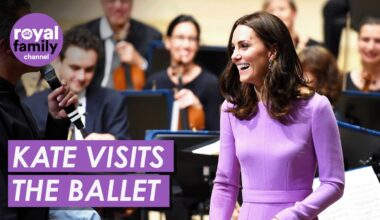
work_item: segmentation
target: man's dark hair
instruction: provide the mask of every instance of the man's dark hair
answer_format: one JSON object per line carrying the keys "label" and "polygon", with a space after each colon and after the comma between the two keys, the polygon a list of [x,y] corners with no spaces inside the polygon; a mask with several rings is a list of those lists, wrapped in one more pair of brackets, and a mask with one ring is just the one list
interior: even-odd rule
{"label": "man's dark hair", "polygon": [[13,26],[23,13],[21,12],[30,10],[30,4],[25,0],[1,0],[0,3],[0,39],[5,39],[5,40],[9,45],[9,39],[11,31],[13,27]]}
{"label": "man's dark hair", "polygon": [[83,28],[77,27],[78,28],[73,28],[66,32],[64,36],[64,41],[60,55],[62,61],[65,57],[65,53],[68,47],[71,46],[76,46],[85,50],[95,50],[99,58],[99,56],[101,48],[101,43],[99,38],[95,36],[88,30]]}

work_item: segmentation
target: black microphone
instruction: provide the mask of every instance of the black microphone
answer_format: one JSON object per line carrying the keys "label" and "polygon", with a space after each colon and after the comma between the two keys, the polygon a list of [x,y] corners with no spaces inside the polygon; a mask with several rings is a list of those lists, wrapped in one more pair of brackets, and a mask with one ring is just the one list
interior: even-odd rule
{"label": "black microphone", "polygon": [[[62,85],[57,76],[53,67],[49,64],[42,67],[41,67],[40,71],[44,78],[47,82],[52,90],[54,90],[57,88],[61,87]],[[84,129],[84,125],[82,121],[81,122],[81,117],[76,108],[73,104],[63,108],[67,114],[70,120],[82,134],[83,138],[87,137],[86,136]]]}

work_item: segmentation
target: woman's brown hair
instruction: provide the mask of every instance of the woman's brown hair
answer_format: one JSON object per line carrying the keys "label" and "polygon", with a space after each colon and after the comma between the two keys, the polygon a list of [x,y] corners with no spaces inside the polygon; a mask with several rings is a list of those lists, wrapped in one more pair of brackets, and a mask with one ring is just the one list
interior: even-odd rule
{"label": "woman's brown hair", "polygon": [[[230,58],[233,53],[232,36],[237,26],[242,25],[250,27],[262,41],[267,49],[276,49],[276,56],[264,79],[263,90],[263,96],[269,113],[271,117],[282,122],[286,122],[286,117],[291,109],[291,101],[300,97],[309,97],[313,94],[313,90],[308,87],[302,76],[302,68],[294,47],[293,43],[287,28],[283,22],[275,16],[265,12],[258,12],[241,17],[234,24],[230,34],[228,46],[228,55]],[[220,83],[221,92],[228,102],[232,103],[234,107],[226,110],[241,120],[247,120],[255,116],[257,112],[257,105],[258,99],[253,84],[245,83],[240,82],[238,69],[231,59],[230,59],[226,67],[221,76]],[[309,88],[306,93],[302,92],[301,88]]]}
{"label": "woman's brown hair", "polygon": [[339,71],[335,58],[331,52],[324,48],[320,46],[311,46],[303,49],[299,54],[300,61],[304,70],[309,72],[315,77],[316,81],[314,88],[317,92],[321,94],[326,96],[330,101],[333,105],[337,101],[342,89],[342,76]]}

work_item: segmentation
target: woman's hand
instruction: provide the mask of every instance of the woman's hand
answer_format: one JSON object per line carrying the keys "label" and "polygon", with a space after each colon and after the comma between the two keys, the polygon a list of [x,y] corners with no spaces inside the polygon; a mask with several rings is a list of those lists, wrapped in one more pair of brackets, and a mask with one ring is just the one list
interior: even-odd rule
{"label": "woman's hand", "polygon": [[178,101],[180,109],[183,109],[188,107],[191,106],[199,108],[203,108],[203,107],[199,99],[198,98],[191,90],[187,89],[182,89],[176,93],[174,97],[176,101],[177,100]]}
{"label": "woman's hand", "polygon": [[238,202],[236,202],[235,206],[232,216],[232,218],[230,219],[234,220],[238,220],[238,219],[240,212],[240,206]]}

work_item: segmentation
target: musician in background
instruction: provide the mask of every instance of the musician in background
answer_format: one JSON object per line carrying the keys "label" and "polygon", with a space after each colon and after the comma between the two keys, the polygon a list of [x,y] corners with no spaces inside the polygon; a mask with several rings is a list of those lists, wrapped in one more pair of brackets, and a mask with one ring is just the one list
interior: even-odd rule
{"label": "musician in background", "polygon": [[104,12],[104,16],[96,19],[81,26],[90,31],[102,40],[104,51],[100,56],[101,58],[98,63],[95,77],[92,84],[99,85],[103,87],[114,88],[119,90],[130,89],[141,89],[145,83],[145,76],[144,72],[147,68],[148,64],[146,59],[148,46],[151,41],[163,39],[161,33],[152,27],[131,18],[131,13],[133,4],[133,0],[101,0],[101,4]]}
{"label": "musician in background", "polygon": [[263,4],[263,10],[276,16],[282,20],[287,27],[291,35],[293,43],[297,51],[301,50],[308,46],[323,46],[321,43],[313,39],[308,36],[301,34],[296,30],[295,23],[297,12],[297,8],[296,4],[294,0],[265,0]]}
{"label": "musician in background", "polygon": [[[155,88],[160,89],[176,89],[175,98],[178,102],[181,110],[186,112],[188,116],[187,125],[185,120],[180,120],[180,124],[181,129],[194,129],[219,130],[219,107],[222,101],[218,88],[218,81],[217,76],[193,62],[199,48],[200,40],[200,27],[197,21],[191,15],[179,15],[170,22],[166,35],[165,44],[166,49],[170,51],[170,66],[166,69],[160,71],[151,75],[145,87],[147,89]],[[182,114],[180,118],[186,118],[186,115]]]}
{"label": "musician in background", "polygon": [[[123,96],[114,90],[93,85],[90,86],[92,79],[94,78],[96,65],[100,48],[100,40],[89,31],[82,28],[75,28],[68,31],[64,37],[64,42],[57,67],[58,72],[61,78],[67,82],[70,88],[79,98],[79,103],[78,110],[85,125],[85,130],[89,135],[85,138],[88,140],[100,140],[129,139],[128,124],[126,104]],[[50,91],[48,90],[33,95],[23,100],[27,104],[36,120],[39,128],[42,132],[45,128],[47,111],[40,108],[47,105],[46,98]],[[83,139],[81,133],[76,129],[71,129],[72,133],[68,138],[74,140],[79,140]]]}
{"label": "musician in background", "polygon": [[362,65],[360,69],[351,71],[345,75],[345,83],[344,88],[348,90],[352,90],[368,92],[380,92],[380,18],[370,17],[366,17],[362,22],[359,28],[358,48]]}
{"label": "musician in background", "polygon": [[319,46],[311,46],[305,48],[298,54],[304,73],[304,78],[306,78],[309,86],[313,87],[318,93],[327,97],[332,105],[336,104],[342,90],[342,75],[339,70],[336,60],[333,54],[327,49],[323,47]]}

